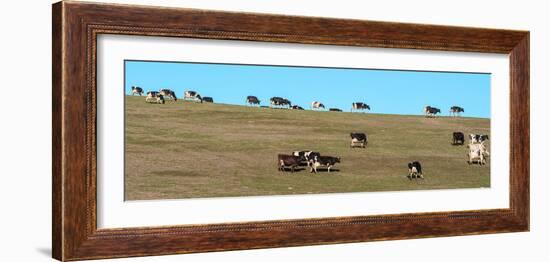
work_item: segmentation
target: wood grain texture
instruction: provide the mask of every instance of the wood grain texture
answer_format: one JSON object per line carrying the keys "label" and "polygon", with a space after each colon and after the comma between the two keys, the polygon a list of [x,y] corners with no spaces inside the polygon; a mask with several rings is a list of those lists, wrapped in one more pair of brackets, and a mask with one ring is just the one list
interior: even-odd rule
{"label": "wood grain texture", "polygon": [[[53,203],[53,257],[62,261],[90,259],[229,250],[399,239],[523,231],[529,230],[529,32],[519,31],[320,18],[253,14],[184,9],[73,2],[60,2],[53,5],[53,72],[52,91]],[[501,53],[510,54],[511,119],[510,209],[328,218],[240,223],[172,226],[148,228],[96,229],[96,42],[99,34],[118,34],[277,42],[433,50]]]}

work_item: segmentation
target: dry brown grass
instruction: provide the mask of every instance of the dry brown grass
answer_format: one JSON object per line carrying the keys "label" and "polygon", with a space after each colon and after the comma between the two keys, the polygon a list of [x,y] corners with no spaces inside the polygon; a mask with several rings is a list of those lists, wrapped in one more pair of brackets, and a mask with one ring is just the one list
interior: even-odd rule
{"label": "dry brown grass", "polygon": [[[345,192],[386,191],[490,187],[490,162],[485,167],[466,164],[466,146],[451,146],[452,132],[489,134],[489,119],[463,118],[425,118],[421,116],[384,115],[358,113],[285,110],[216,104],[168,101],[166,105],[146,104],[143,97],[126,97],[125,170],[125,196],[127,200],[192,198],[200,197],[245,196]],[[325,155],[340,156],[343,162],[335,167],[339,172],[312,174],[306,169],[293,174],[277,172],[276,159],[278,153],[288,154],[295,150],[316,150]],[[425,177],[424,181],[410,181],[406,179],[407,163],[413,160],[421,161]],[[349,132],[366,132],[370,138],[367,149],[349,148]]]}

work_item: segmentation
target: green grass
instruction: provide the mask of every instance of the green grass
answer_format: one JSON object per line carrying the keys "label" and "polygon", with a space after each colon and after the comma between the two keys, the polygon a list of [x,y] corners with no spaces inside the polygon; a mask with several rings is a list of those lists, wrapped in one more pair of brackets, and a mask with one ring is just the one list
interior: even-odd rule
{"label": "green grass", "polygon": [[[451,146],[452,132],[489,134],[490,119],[409,116],[338,112],[322,112],[286,110],[217,104],[169,101],[164,105],[146,104],[143,97],[126,97],[125,162],[125,196],[127,200],[192,198],[205,197],[274,195],[349,192],[472,188],[490,187],[490,162],[485,166],[470,165],[466,163],[467,146]],[[295,150],[315,150],[324,155],[339,156],[343,161],[335,167],[339,172],[312,174],[307,169],[293,174],[277,172],[276,158],[279,153],[289,154]],[[416,181],[406,180],[408,162],[415,160],[422,162],[425,179]],[[366,132],[370,138],[367,148],[349,148],[349,132]]]}

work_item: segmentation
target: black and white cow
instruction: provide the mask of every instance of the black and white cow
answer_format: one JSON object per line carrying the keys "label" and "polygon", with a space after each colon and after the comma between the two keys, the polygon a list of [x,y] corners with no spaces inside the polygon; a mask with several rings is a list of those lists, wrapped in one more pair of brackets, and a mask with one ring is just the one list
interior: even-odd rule
{"label": "black and white cow", "polygon": [[350,148],[352,148],[358,145],[359,146],[363,148],[365,148],[368,142],[367,139],[367,135],[364,133],[350,133],[351,140],[350,144]]}
{"label": "black and white cow", "polygon": [[449,115],[452,116],[459,116],[461,115],[459,114],[464,112],[464,109],[461,107],[457,106],[453,106],[450,108]]}
{"label": "black and white cow", "polygon": [[363,110],[371,110],[370,106],[362,102],[354,102],[353,104],[352,102],[352,107],[351,112],[356,111]]}
{"label": "black and white cow", "polygon": [[409,172],[407,176],[410,180],[411,179],[419,177],[423,179],[424,178],[421,165],[419,161],[415,161],[408,163],[408,170]]}
{"label": "black and white cow", "polygon": [[453,145],[464,145],[465,141],[465,137],[463,133],[461,132],[453,132],[452,146]]}
{"label": "black and white cow", "polygon": [[300,157],[291,155],[279,154],[278,155],[278,159],[277,163],[279,172],[280,171],[285,171],[285,167],[290,167],[292,173],[293,171],[294,173],[295,168],[300,165],[301,161]]}
{"label": "black and white cow", "polygon": [[310,109],[314,110],[317,109],[325,109],[324,103],[323,105],[321,102],[315,101],[311,103]]}
{"label": "black and white cow", "polygon": [[295,151],[291,154],[294,156],[296,156],[300,158],[302,162],[306,162],[308,167],[309,166],[310,166],[315,156],[320,156],[320,154],[319,152],[309,151]]}
{"label": "black and white cow", "polygon": [[440,109],[439,109],[435,107],[427,106],[424,108],[424,112],[427,118],[428,117],[434,117],[437,115],[435,114],[441,113]]}
{"label": "black and white cow", "polygon": [[312,161],[311,168],[311,172],[317,173],[317,169],[322,166],[327,167],[327,172],[330,172],[330,169],[337,163],[341,163],[341,158],[339,157],[325,156],[315,156]]}
{"label": "black and white cow", "polygon": [[165,102],[164,96],[159,93],[160,92],[154,91],[148,91],[145,100],[147,103],[151,103],[164,104]]}
{"label": "black and white cow", "polygon": [[250,106],[254,105],[258,105],[259,107],[260,103],[260,100],[255,96],[247,96],[246,101]]}
{"label": "black and white cow", "polygon": [[197,101],[201,103],[203,102],[203,100],[201,96],[195,91],[185,91],[184,96],[184,100],[190,100]]}
{"label": "black and white cow", "polygon": [[280,97],[272,97],[270,100],[270,106],[273,107],[285,107],[290,108],[291,106],[291,101],[287,99]]}
{"label": "black and white cow", "polygon": [[482,143],[487,140],[489,140],[489,136],[488,135],[474,134],[470,134],[469,136],[470,140],[470,144]]}
{"label": "black and white cow", "polygon": [[214,101],[212,97],[204,97],[201,99],[205,102],[212,103],[214,103]]}
{"label": "black and white cow", "polygon": [[177,101],[177,98],[174,91],[169,89],[161,89],[160,88],[159,93],[162,95],[166,98],[170,99],[174,99],[172,100]]}
{"label": "black and white cow", "polygon": [[132,96],[138,94],[136,95],[142,96],[143,94],[143,89],[140,87],[134,86],[130,87],[132,88]]}
{"label": "black and white cow", "polygon": [[303,107],[297,105],[293,105],[291,108],[291,109],[298,110],[304,110],[304,108],[301,108]]}
{"label": "black and white cow", "polygon": [[329,108],[329,111],[336,112],[342,112],[342,110],[338,108]]}

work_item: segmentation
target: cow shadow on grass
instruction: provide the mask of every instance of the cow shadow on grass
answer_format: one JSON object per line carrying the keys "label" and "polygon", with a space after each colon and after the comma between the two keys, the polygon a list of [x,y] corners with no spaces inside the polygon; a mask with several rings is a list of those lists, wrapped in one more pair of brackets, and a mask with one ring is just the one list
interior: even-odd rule
{"label": "cow shadow on grass", "polygon": [[[302,167],[301,166],[299,167],[294,168],[294,173],[300,172],[301,173],[308,173],[315,174],[315,172],[311,172],[310,170],[311,169],[306,166]],[[317,173],[328,173],[340,172],[340,169],[331,169],[330,172],[326,169],[317,169]],[[286,167],[282,170],[278,170],[282,173],[282,172],[287,173],[292,173],[290,167]]]}

